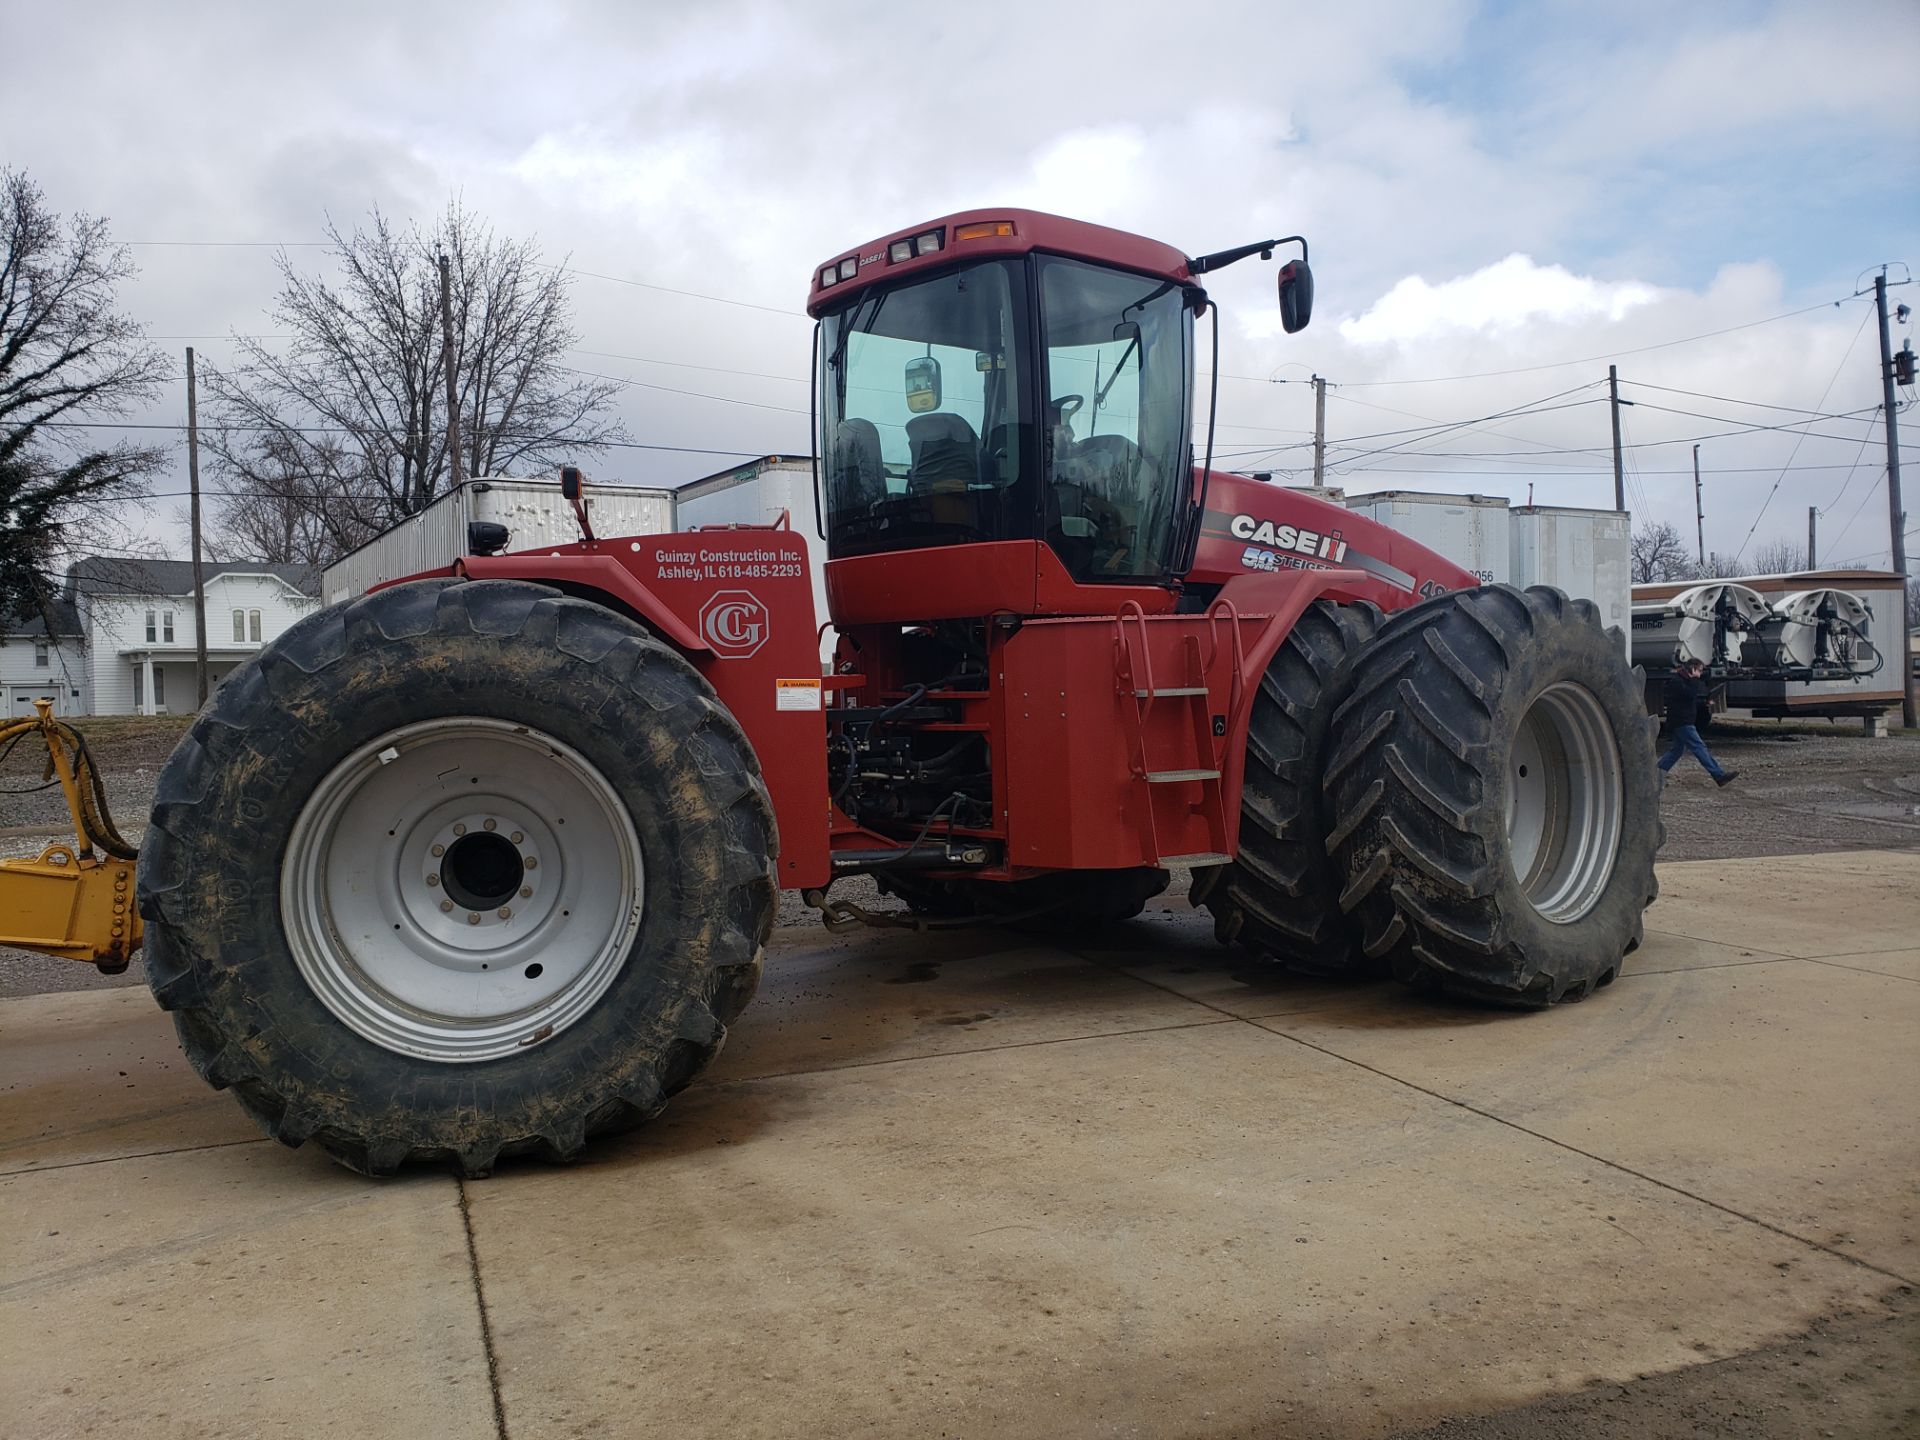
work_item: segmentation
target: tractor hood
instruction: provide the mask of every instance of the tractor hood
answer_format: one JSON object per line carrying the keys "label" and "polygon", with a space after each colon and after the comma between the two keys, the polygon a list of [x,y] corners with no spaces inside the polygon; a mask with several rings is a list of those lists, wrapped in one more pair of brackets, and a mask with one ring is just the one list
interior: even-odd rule
{"label": "tractor hood", "polygon": [[1480,583],[1474,575],[1403,534],[1327,500],[1243,476],[1213,472],[1206,487],[1206,507],[1194,563],[1186,578],[1190,584],[1219,585],[1239,574],[1297,569],[1358,569],[1370,579],[1353,597],[1399,609],[1412,597],[1424,599],[1448,591],[1474,588]]}

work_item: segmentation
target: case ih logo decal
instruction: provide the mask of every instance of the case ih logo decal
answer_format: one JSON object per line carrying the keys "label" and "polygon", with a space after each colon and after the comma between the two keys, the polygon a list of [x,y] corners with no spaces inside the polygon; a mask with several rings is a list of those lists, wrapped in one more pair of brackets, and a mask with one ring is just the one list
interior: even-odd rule
{"label": "case ih logo decal", "polygon": [[1348,547],[1337,533],[1323,536],[1317,532],[1288,525],[1275,526],[1271,520],[1258,520],[1246,514],[1235,514],[1228,527],[1235,538],[1317,559],[1328,560],[1337,565],[1344,560]]}
{"label": "case ih logo decal", "polygon": [[770,635],[770,618],[767,609],[752,593],[741,590],[723,590],[711,595],[700,611],[700,631],[716,654],[723,658],[747,658],[759,650]]}

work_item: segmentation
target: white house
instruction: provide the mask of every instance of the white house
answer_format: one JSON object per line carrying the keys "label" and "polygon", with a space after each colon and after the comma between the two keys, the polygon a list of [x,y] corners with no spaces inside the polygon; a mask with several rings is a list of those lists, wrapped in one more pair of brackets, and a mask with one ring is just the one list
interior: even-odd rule
{"label": "white house", "polygon": [[0,620],[0,707],[0,718],[33,715],[33,701],[43,697],[53,700],[56,715],[82,714],[86,701],[86,662],[82,627],[75,605],[63,596],[51,605],[53,624],[51,634],[43,615],[26,615]]}
{"label": "white house", "polygon": [[[64,597],[78,614],[85,641],[83,699],[86,714],[191,712],[196,706],[193,576],[191,562],[88,557],[70,567]],[[317,571],[309,567],[245,561],[203,565],[210,685],[215,685],[300,619],[320,608]]]}

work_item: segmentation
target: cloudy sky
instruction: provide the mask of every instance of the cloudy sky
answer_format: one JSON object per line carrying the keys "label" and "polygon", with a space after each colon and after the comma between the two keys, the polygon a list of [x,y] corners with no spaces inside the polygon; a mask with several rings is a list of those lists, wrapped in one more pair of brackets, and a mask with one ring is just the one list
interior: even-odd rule
{"label": "cloudy sky", "polygon": [[[1570,505],[1611,504],[1606,365],[1621,367],[1633,509],[1692,529],[1692,443],[1702,444],[1709,549],[1804,536],[1807,506],[1822,506],[1822,560],[1886,561],[1888,533],[1872,303],[1853,297],[1883,262],[1920,264],[1920,5],[1911,0],[1582,4],[1399,0],[1199,5],[612,3],[200,4],[8,5],[9,82],[0,91],[0,161],[29,170],[55,208],[107,215],[142,267],[125,303],[166,346],[226,359],[232,332],[270,332],[274,245],[301,245],[369,210],[429,219],[451,196],[573,268],[581,368],[626,378],[625,423],[637,441],[745,454],[806,451],[807,277],[818,262],[880,233],[970,206],[1027,205],[1142,232],[1195,253],[1295,230],[1311,237],[1319,303],[1308,332],[1280,334],[1269,268],[1250,262],[1214,277],[1223,316],[1219,448],[1228,465],[1308,478],[1313,373],[1329,377],[1330,481],[1350,488],[1471,490]],[[671,485],[724,466],[725,458],[633,450],[594,465],[604,480]],[[1540,413],[1440,431],[1431,427],[1545,405]],[[152,419],[184,417],[179,385]],[[163,497],[153,532],[176,540]]]}

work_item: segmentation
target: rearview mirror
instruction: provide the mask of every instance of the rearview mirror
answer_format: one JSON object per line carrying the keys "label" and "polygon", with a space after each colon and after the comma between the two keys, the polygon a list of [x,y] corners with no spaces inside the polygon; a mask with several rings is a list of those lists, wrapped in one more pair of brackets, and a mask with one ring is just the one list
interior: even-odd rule
{"label": "rearview mirror", "polygon": [[582,485],[581,471],[575,466],[563,466],[560,473],[561,494],[567,501],[576,501],[580,498]]}
{"label": "rearview mirror", "polygon": [[1314,294],[1313,276],[1306,260],[1292,260],[1283,265],[1278,272],[1278,295],[1283,328],[1290,335],[1307,327],[1311,317]]}
{"label": "rearview mirror", "polygon": [[942,397],[940,363],[930,355],[911,360],[905,367],[905,396],[908,409],[915,414],[927,413],[939,409]]}

